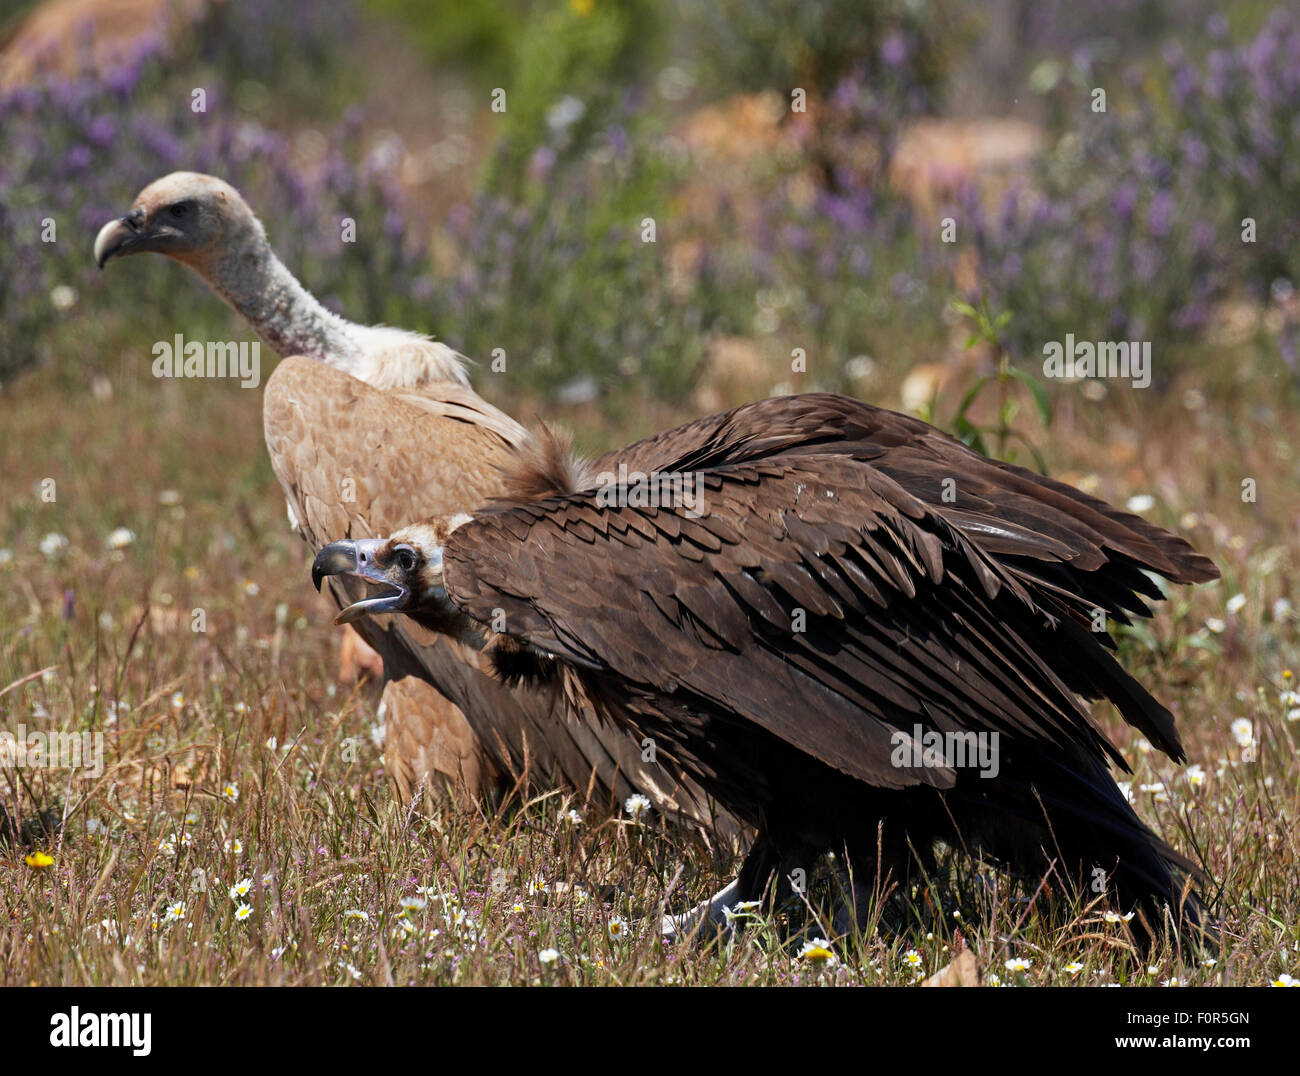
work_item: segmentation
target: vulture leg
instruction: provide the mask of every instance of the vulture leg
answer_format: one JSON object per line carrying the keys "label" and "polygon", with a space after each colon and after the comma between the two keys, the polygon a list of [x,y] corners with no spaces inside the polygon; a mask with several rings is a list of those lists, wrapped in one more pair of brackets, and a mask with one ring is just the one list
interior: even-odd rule
{"label": "vulture leg", "polygon": [[663,922],[663,936],[668,940],[697,936],[705,939],[736,928],[731,912],[742,903],[762,903],[767,910],[779,907],[798,892],[792,879],[800,877],[796,872],[803,870],[805,879],[814,858],[810,855],[785,855],[765,834],[760,833],[748,853],[735,880],[700,904],[681,914],[665,916]]}
{"label": "vulture leg", "polygon": [[701,937],[714,936],[728,928],[730,924],[729,914],[742,899],[737,895],[740,881],[738,877],[709,898],[683,913],[663,916],[662,933],[664,939],[671,942],[681,938],[694,937],[698,931]]}

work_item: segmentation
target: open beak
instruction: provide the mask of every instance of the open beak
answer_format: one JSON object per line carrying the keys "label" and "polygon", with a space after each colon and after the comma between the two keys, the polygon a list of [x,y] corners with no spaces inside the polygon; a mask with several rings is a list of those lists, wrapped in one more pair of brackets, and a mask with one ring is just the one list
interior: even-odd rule
{"label": "open beak", "polygon": [[385,588],[385,592],[345,607],[335,618],[335,624],[349,623],[367,614],[402,611],[409,598],[409,591],[404,587],[389,580],[375,565],[374,554],[385,543],[385,539],[339,540],[322,548],[313,561],[311,579],[319,592],[323,577],[334,575],[351,575]]}
{"label": "open beak", "polygon": [[144,237],[142,226],[144,218],[144,210],[136,208],[126,215],[105,225],[99,232],[95,241],[93,253],[97,265],[101,270],[108,260],[115,255],[131,253],[141,242]]}

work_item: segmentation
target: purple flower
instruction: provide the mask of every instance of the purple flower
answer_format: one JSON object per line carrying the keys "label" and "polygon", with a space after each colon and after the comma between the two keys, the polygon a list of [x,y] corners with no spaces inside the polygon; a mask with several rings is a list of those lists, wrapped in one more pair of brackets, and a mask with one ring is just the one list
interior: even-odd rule
{"label": "purple flower", "polygon": [[908,48],[902,34],[897,31],[893,31],[887,35],[881,43],[880,52],[881,59],[886,66],[892,68],[901,68],[908,58]]}

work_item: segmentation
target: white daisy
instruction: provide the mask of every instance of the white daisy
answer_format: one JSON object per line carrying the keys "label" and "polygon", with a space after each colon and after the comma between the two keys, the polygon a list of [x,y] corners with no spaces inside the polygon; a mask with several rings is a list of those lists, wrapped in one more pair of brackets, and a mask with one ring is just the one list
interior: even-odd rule
{"label": "white daisy", "polygon": [[651,806],[650,800],[645,796],[639,793],[631,796],[627,799],[624,806],[625,810],[635,821],[639,821],[644,813],[648,812]]}
{"label": "white daisy", "polygon": [[68,547],[68,538],[56,532],[47,533],[41,540],[39,546],[41,553],[48,558],[53,558]]}

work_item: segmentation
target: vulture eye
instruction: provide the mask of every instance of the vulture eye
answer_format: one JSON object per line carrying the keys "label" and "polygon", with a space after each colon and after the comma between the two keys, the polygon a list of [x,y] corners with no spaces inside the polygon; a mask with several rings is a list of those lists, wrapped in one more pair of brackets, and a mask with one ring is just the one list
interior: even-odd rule
{"label": "vulture eye", "polygon": [[180,219],[188,215],[190,207],[187,202],[181,202],[170,205],[168,208],[169,215],[173,218]]}
{"label": "vulture eye", "polygon": [[397,564],[401,571],[408,574],[416,568],[417,558],[413,550],[407,546],[399,546],[396,551],[395,558]]}

